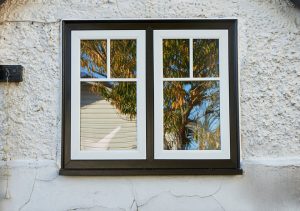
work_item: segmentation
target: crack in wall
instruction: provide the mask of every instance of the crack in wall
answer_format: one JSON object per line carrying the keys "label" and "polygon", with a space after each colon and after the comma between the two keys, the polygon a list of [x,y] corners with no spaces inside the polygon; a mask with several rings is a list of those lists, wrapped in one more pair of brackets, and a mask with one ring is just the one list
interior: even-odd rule
{"label": "crack in wall", "polygon": [[222,187],[222,183],[220,183],[220,184],[216,190],[217,191],[215,191],[212,193],[207,195],[191,194],[193,195],[179,194],[181,195],[173,193],[171,190],[169,192],[171,195],[177,198],[187,197],[191,197],[204,198],[212,197],[213,196],[220,192],[220,191]]}
{"label": "crack in wall", "polygon": [[117,209],[121,211],[126,211],[126,209],[118,207],[114,208],[113,207],[109,207],[101,205],[96,205],[92,206],[84,207],[85,206],[79,207],[71,208],[64,211],[78,211],[83,210],[81,211],[94,209],[96,208],[107,209],[115,210]]}
{"label": "crack in wall", "polygon": [[134,205],[135,205],[135,211],[138,211],[138,207],[139,208],[137,203],[136,196],[136,189],[135,191],[134,183],[130,180],[131,187],[133,198],[132,203],[130,207],[131,211],[132,210]]}
{"label": "crack in wall", "polygon": [[213,193],[205,195],[194,194],[190,195],[186,194],[176,194],[174,193],[170,190],[161,192],[152,196],[144,201],[143,203],[139,203],[136,197],[136,193],[135,189],[134,184],[135,183],[131,182],[132,191],[133,199],[130,208],[131,210],[135,204],[136,209],[134,210],[138,211],[143,207],[147,205],[152,201],[157,198],[158,198],[163,194],[168,194],[176,198],[197,198],[202,199],[207,198],[211,198],[219,205],[222,210],[226,210],[225,209],[222,205],[214,196],[221,191],[222,187],[222,183],[221,182],[217,189]]}
{"label": "crack in wall", "polygon": [[35,169],[35,174],[33,183],[29,197],[25,202],[24,204],[20,206],[19,211],[23,210],[30,202],[34,191],[35,186],[37,179],[38,168],[36,164]]}
{"label": "crack in wall", "polygon": [[146,201],[142,203],[138,203],[135,198],[132,204],[136,204],[136,211],[139,211],[139,209],[145,206],[150,204],[150,202],[164,194],[168,194],[175,198],[199,198],[197,199],[211,198],[220,206],[222,210],[226,210],[225,209],[222,205],[212,194],[203,196],[197,195],[198,194],[192,195],[179,195],[172,193],[172,191],[168,190],[170,191],[163,191],[155,195],[154,195],[146,200]]}
{"label": "crack in wall", "polygon": [[102,205],[96,205],[92,206],[88,206],[86,207],[84,206],[80,207],[76,207],[64,210],[67,211],[82,210],[88,210],[98,208],[116,210],[116,209],[126,211],[126,209],[121,207],[110,207]]}
{"label": "crack in wall", "polygon": [[58,171],[57,174],[53,177],[49,179],[39,179],[37,176],[36,180],[38,181],[45,182],[51,182],[57,179],[59,176]]}
{"label": "crack in wall", "polygon": [[214,195],[210,196],[213,198],[211,199],[214,199],[219,206],[220,206],[223,211],[226,211],[222,204],[220,204],[222,203],[218,201]]}

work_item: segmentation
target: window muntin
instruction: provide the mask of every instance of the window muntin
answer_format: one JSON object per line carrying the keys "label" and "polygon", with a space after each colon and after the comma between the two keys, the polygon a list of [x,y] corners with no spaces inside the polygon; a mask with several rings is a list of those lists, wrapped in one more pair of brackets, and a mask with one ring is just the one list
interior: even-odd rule
{"label": "window muntin", "polygon": [[[155,110],[154,119],[155,123],[154,154],[155,159],[230,159],[229,110],[228,59],[228,34],[226,30],[154,30],[154,64]],[[165,74],[166,64],[171,64],[169,70],[168,74]],[[182,69],[182,64],[189,64],[185,65]],[[188,49],[188,53],[183,53]]]}
{"label": "window muntin", "polygon": [[72,82],[72,104],[71,117],[72,121],[71,134],[71,158],[75,160],[107,159],[117,160],[128,159],[146,159],[145,136],[145,52],[145,32],[141,30],[121,31],[107,31],[72,31],[72,70],[71,74]]}

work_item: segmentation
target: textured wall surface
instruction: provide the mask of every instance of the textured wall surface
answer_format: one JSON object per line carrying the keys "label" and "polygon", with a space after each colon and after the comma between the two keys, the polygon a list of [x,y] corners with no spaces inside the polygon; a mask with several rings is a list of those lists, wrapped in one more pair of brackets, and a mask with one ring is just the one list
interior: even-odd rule
{"label": "textured wall surface", "polygon": [[[0,182],[0,210],[120,210],[163,210],[170,205],[169,210],[256,210],[267,210],[282,209],[293,210],[300,206],[300,120],[300,10],[295,9],[287,0],[222,0],[70,0],[66,1],[54,0],[7,0],[0,8],[0,64],[22,64],[25,69],[23,82],[19,84],[0,83],[0,160],[9,160],[9,171],[5,170],[5,162],[1,163]],[[118,18],[237,18],[239,22],[239,60],[241,111],[241,139],[243,166],[246,171],[245,175],[234,177],[142,177],[110,178],[84,177],[80,178],[66,177],[57,177],[57,164],[60,160],[61,94],[61,77],[60,28],[62,19],[104,19]],[[10,197],[5,193],[10,191]]]}
{"label": "textured wall surface", "polygon": [[[51,162],[29,163],[10,164],[9,188],[11,199],[3,199],[0,203],[0,210],[9,211],[19,210],[26,211],[69,211],[73,210],[82,211],[184,211],[220,211],[225,210],[248,211],[275,211],[279,210],[295,211],[299,210],[300,182],[299,166],[279,166],[248,163],[245,167],[246,174],[242,176],[196,176],[136,177],[68,177],[57,176],[57,166]],[[6,180],[0,180],[0,185],[6,186]],[[5,195],[5,187],[0,190],[0,195]]]}

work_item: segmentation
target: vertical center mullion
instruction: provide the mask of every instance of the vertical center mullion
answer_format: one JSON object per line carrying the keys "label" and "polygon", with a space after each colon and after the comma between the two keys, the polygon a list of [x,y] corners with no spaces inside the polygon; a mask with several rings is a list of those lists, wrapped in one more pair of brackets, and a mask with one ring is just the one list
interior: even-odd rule
{"label": "vertical center mullion", "polygon": [[192,78],[193,78],[193,40],[191,37],[189,40],[189,77]]}
{"label": "vertical center mullion", "polygon": [[107,62],[106,60],[107,64],[107,78],[110,78],[111,77],[110,70],[110,39],[107,39]]}

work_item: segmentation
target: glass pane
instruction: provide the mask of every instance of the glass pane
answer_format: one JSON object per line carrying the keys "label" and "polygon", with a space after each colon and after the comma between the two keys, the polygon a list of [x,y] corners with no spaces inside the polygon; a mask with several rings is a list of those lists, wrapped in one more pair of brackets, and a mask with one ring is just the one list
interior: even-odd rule
{"label": "glass pane", "polygon": [[163,42],[163,76],[166,78],[174,78],[189,77],[189,40],[187,39],[164,39]]}
{"label": "glass pane", "polygon": [[136,82],[81,82],[81,93],[80,126],[81,150],[85,151],[104,150],[128,150],[137,149],[136,126]]}
{"label": "glass pane", "polygon": [[107,76],[107,56],[106,58],[107,52],[107,41],[105,40],[81,40],[81,50],[80,68],[80,72],[81,78],[106,78]]}
{"label": "glass pane", "polygon": [[135,78],[136,76],[136,40],[111,40],[110,45],[111,43],[111,77],[114,78]]}
{"label": "glass pane", "polygon": [[219,87],[219,82],[213,81],[169,81],[163,82],[164,90],[164,145],[164,150],[220,150],[221,147],[220,142],[220,110]]}
{"label": "glass pane", "polygon": [[193,71],[194,77],[218,77],[219,75],[219,41],[216,39],[194,39],[193,42]]}

